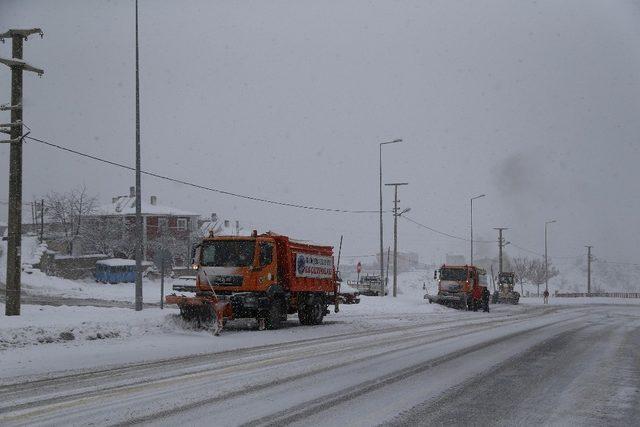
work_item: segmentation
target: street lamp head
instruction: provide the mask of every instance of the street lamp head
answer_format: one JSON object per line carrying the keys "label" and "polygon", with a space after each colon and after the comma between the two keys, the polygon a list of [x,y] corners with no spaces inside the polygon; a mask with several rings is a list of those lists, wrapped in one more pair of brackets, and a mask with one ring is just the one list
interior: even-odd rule
{"label": "street lamp head", "polygon": [[411,208],[409,207],[404,209],[397,215],[400,216],[411,211]]}
{"label": "street lamp head", "polygon": [[405,182],[403,183],[387,183],[384,185],[389,186],[396,186],[407,185],[409,184]]}
{"label": "street lamp head", "polygon": [[381,147],[383,145],[397,143],[404,141],[401,139],[396,139],[389,141],[380,143]]}
{"label": "street lamp head", "polygon": [[546,221],[545,224],[548,224],[555,223],[558,221],[554,220],[549,220],[551,221]]}
{"label": "street lamp head", "polygon": [[485,195],[487,194],[482,194],[471,198],[471,200],[473,200],[487,196]]}

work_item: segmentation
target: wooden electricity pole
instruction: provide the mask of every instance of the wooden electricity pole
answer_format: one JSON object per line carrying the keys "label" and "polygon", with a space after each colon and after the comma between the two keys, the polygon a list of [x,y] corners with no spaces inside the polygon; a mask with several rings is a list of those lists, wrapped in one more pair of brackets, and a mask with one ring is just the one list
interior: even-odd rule
{"label": "wooden electricity pole", "polygon": [[0,62],[11,68],[11,104],[7,106],[1,106],[0,110],[11,110],[11,123],[0,125],[0,130],[5,133],[9,133],[11,139],[0,141],[0,143],[10,143],[9,176],[8,236],[7,247],[6,298],[5,312],[6,316],[20,315],[21,267],[21,238],[22,208],[22,144],[24,139],[22,117],[23,119],[22,92],[23,81],[22,76],[23,71],[30,71],[43,75],[44,71],[36,68],[23,61],[23,42],[30,34],[44,34],[39,28],[32,29],[12,29],[0,35],[0,41],[4,42],[5,38],[12,38],[12,59],[0,58]]}
{"label": "wooden electricity pole", "polygon": [[508,230],[508,228],[502,227],[493,228],[499,232],[498,245],[499,243],[499,277],[501,276],[500,275],[503,271],[503,247],[505,246],[503,236],[503,232],[504,230]]}
{"label": "wooden electricity pole", "polygon": [[404,212],[399,212],[398,204],[400,200],[398,198],[398,186],[408,185],[408,183],[389,183],[385,185],[394,187],[394,206],[393,210],[394,220],[394,256],[393,279],[393,298],[397,297],[397,223],[398,217],[402,215]]}
{"label": "wooden electricity pole", "polygon": [[589,245],[590,246],[586,246],[587,250],[588,250],[587,259],[588,263],[587,264],[588,267],[587,272],[587,296],[590,296],[591,292],[591,264],[592,260],[591,249],[594,247]]}

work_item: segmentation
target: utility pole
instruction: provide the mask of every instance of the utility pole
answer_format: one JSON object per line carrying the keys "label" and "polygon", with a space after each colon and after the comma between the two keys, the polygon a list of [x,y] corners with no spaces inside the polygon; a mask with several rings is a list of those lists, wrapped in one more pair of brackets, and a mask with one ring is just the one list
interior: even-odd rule
{"label": "utility pole", "polygon": [[139,54],[138,31],[138,0],[135,3],[135,105],[136,133],[135,137],[136,159],[136,171],[135,175],[136,187],[136,201],[135,205],[136,213],[136,225],[135,229],[136,235],[136,272],[135,295],[135,311],[141,311],[143,307],[142,282],[142,272],[143,242],[142,230],[143,232],[141,209],[141,173],[140,130],[140,107],[139,84]]}
{"label": "utility pole", "polygon": [[396,139],[394,140],[380,143],[379,146],[379,215],[380,251],[379,255],[380,271],[380,280],[383,280],[384,265],[383,254],[383,210],[382,187],[382,149],[383,145],[392,144],[402,142],[402,139]]}
{"label": "utility pole", "polygon": [[387,186],[394,186],[394,206],[393,210],[394,220],[394,258],[393,281],[393,298],[397,297],[397,221],[399,216],[408,211],[408,208],[401,212],[399,212],[398,204],[400,200],[398,198],[398,186],[407,185],[409,183],[388,183]]}
{"label": "utility pole", "polygon": [[[549,292],[548,291],[548,254],[547,247],[548,249],[547,240],[547,228],[548,224],[551,224],[556,222],[556,220],[545,221],[545,233],[544,237],[545,249],[544,253],[545,271],[545,291]],[[539,298],[539,293],[538,296]]]}
{"label": "utility pole", "polygon": [[498,230],[499,234],[498,245],[499,243],[499,277],[501,276],[500,275],[503,271],[503,248],[505,245],[503,237],[503,232],[504,230],[508,230],[508,228],[502,227],[496,227],[495,230]]}
{"label": "utility pole", "polygon": [[587,259],[588,263],[587,278],[587,296],[590,296],[591,292],[591,264],[592,260],[591,249],[594,247],[590,245],[586,246],[585,246],[588,250]]}
{"label": "utility pole", "polygon": [[0,62],[11,68],[12,76],[11,104],[7,106],[1,106],[0,110],[11,110],[11,122],[3,125],[0,128],[9,127],[9,131],[2,129],[2,133],[9,133],[11,139],[0,141],[0,143],[10,143],[8,227],[7,256],[6,291],[6,303],[5,312],[7,316],[20,315],[21,269],[21,238],[22,208],[22,145],[24,137],[23,132],[23,111],[22,98],[23,80],[22,75],[23,71],[30,71],[42,75],[44,71],[36,68],[23,61],[23,42],[30,34],[39,34],[43,36],[42,30],[38,28],[32,29],[12,29],[0,35],[0,41],[4,42],[5,38],[12,38],[12,59],[0,58]]}
{"label": "utility pole", "polygon": [[471,215],[470,222],[470,238],[470,265],[473,265],[473,201],[476,199],[481,198],[486,196],[485,194],[481,194],[470,199],[470,217]]}
{"label": "utility pole", "polygon": [[44,225],[44,199],[41,199],[40,214],[40,243],[44,242],[43,241]]}
{"label": "utility pole", "polygon": [[391,249],[389,245],[387,252],[387,260],[385,278],[384,283],[383,296],[386,296],[385,292],[387,292],[388,286],[389,271],[390,259],[390,251]]}

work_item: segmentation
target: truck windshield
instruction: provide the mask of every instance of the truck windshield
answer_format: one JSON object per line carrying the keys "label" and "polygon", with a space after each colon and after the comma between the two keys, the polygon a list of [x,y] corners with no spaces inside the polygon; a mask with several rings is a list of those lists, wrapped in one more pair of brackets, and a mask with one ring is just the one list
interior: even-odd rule
{"label": "truck windshield", "polygon": [[455,268],[442,268],[440,271],[440,280],[455,281],[465,281],[467,278],[467,273],[466,269]]}
{"label": "truck windshield", "polygon": [[255,241],[249,240],[221,240],[217,241],[207,242],[203,244],[201,266],[228,267],[246,267],[252,265],[254,257]]}
{"label": "truck windshield", "polygon": [[482,273],[478,275],[478,279],[480,286],[487,287],[488,281],[487,283],[487,278],[486,274],[482,274]]}
{"label": "truck windshield", "polygon": [[501,277],[500,282],[506,284],[513,284],[513,277],[511,276],[506,276],[506,275]]}

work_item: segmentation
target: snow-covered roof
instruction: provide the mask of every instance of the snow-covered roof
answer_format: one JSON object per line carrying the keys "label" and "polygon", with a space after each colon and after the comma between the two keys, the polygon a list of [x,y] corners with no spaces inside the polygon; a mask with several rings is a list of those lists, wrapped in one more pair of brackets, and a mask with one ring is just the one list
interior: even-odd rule
{"label": "snow-covered roof", "polygon": [[216,221],[206,220],[201,224],[200,231],[203,236],[209,236],[210,231],[213,231],[215,236],[251,236],[251,230],[245,230],[242,226],[239,231],[236,230],[235,221],[228,221],[228,226],[225,225],[226,221]]}
{"label": "snow-covered roof", "polygon": [[[100,260],[95,263],[109,266],[132,266],[136,264],[136,260],[127,259],[113,258],[109,259]],[[148,261],[142,261],[142,265],[149,265],[153,264],[152,262]]]}
{"label": "snow-covered roof", "polygon": [[[100,206],[96,211],[98,215],[135,215],[135,207],[136,197],[125,196],[121,196],[116,198],[114,202],[106,205]],[[151,215],[184,216],[199,216],[199,214],[192,212],[179,209],[172,207],[155,204],[147,203],[143,201],[141,204],[141,210],[142,214]]]}
{"label": "snow-covered roof", "polygon": [[340,285],[340,292],[343,293],[359,293],[360,291],[350,286],[344,282],[343,281]]}

